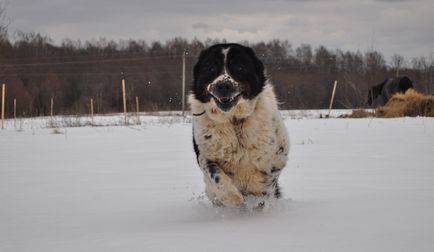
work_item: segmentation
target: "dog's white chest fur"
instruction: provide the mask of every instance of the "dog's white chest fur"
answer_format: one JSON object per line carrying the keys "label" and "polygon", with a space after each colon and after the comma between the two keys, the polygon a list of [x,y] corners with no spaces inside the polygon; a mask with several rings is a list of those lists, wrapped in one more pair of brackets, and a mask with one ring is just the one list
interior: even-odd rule
{"label": "dog's white chest fur", "polygon": [[272,87],[268,84],[261,93],[254,100],[243,100],[229,113],[220,112],[213,104],[201,103],[190,96],[193,113],[199,113],[205,110],[205,114],[193,119],[194,138],[200,152],[199,163],[211,160],[217,163],[223,171],[231,180],[234,186],[244,195],[252,194],[258,196],[267,194],[270,187],[286,163],[288,150],[288,135],[277,108],[277,104]]}

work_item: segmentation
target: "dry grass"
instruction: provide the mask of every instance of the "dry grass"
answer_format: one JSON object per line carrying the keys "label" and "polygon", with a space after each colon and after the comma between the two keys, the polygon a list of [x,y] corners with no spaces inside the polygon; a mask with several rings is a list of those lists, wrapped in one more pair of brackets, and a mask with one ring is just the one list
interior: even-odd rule
{"label": "dry grass", "polygon": [[375,112],[370,112],[360,108],[358,109],[353,110],[351,114],[349,115],[345,115],[342,117],[349,118],[360,118],[371,117],[375,117]]}
{"label": "dry grass", "polygon": [[382,117],[386,118],[399,117],[410,116],[408,117],[423,116],[434,117],[434,96],[426,95],[419,93],[413,89],[409,89],[405,94],[399,93],[393,95],[386,105],[379,108],[375,111],[371,112],[361,109],[352,110],[352,114],[344,116],[343,117],[353,118],[376,117]]}
{"label": "dry grass", "polygon": [[378,117],[397,117],[408,116],[412,117],[417,116],[425,116],[434,117],[434,96],[426,95],[419,93],[413,89],[409,89],[405,94],[400,93],[396,94],[388,101],[386,105],[377,109],[376,113]]}

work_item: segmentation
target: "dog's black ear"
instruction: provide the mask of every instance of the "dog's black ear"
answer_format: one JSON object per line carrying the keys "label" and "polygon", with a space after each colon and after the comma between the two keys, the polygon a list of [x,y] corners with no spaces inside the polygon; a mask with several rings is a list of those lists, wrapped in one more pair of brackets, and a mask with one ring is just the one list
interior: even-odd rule
{"label": "dog's black ear", "polygon": [[222,46],[221,44],[217,44],[202,50],[199,55],[198,59],[193,69],[193,81],[194,85],[195,85],[199,84],[197,83],[200,77],[200,76],[202,65],[206,59],[207,57],[209,60],[209,56],[213,54],[216,50]]}
{"label": "dog's black ear", "polygon": [[194,66],[193,71],[193,87],[192,87],[194,90],[194,86],[195,86],[199,76],[200,65],[202,56],[202,53],[201,53],[198,59],[198,60]]}
{"label": "dog's black ear", "polygon": [[198,59],[195,65],[194,64],[193,73],[193,89],[196,84],[200,74],[200,70],[201,66],[204,56],[205,53],[207,49],[200,51],[200,53]]}
{"label": "dog's black ear", "polygon": [[263,89],[265,85],[266,79],[264,68],[264,64],[262,62],[256,55],[252,48],[248,47],[246,47],[248,53],[253,62],[255,70],[256,76],[256,81],[251,83],[250,84],[250,92],[248,92],[247,97],[248,98],[254,97],[258,95]]}
{"label": "dog's black ear", "polygon": [[205,102],[210,98],[206,95],[205,88],[199,82],[201,71],[200,72],[204,59],[205,50],[203,50],[200,54],[196,63],[193,68],[193,80],[192,87],[191,89],[196,99],[197,99],[203,102]]}
{"label": "dog's black ear", "polygon": [[259,79],[259,82],[264,84],[266,80],[266,77],[264,71],[264,66],[262,62],[257,56],[251,47],[246,47],[248,51],[254,62],[256,73]]}
{"label": "dog's black ear", "polygon": [[265,83],[266,79],[265,73],[264,70],[264,66],[261,60],[255,56],[255,60],[256,70],[261,83]]}

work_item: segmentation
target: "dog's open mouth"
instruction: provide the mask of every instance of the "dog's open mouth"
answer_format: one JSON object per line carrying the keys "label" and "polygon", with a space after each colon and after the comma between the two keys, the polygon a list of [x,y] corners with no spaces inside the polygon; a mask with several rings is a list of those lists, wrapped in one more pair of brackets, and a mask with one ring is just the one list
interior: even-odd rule
{"label": "dog's open mouth", "polygon": [[241,93],[239,93],[234,96],[230,97],[219,97],[212,95],[217,105],[222,111],[227,112],[233,107],[236,105],[241,95]]}

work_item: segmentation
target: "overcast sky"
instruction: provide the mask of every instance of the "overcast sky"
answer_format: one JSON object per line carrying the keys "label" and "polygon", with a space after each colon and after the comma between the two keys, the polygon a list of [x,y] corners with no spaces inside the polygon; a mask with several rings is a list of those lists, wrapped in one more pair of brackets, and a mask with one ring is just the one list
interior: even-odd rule
{"label": "overcast sky", "polygon": [[132,38],[150,41],[160,40],[164,41],[178,35],[190,39],[196,37],[200,39],[211,38],[225,38],[229,41],[235,42],[245,40],[252,42],[265,41],[275,38],[287,40],[295,47],[302,43],[309,43],[315,47],[321,44],[329,48],[364,52],[372,48],[383,53],[388,61],[395,52],[408,58],[419,56],[430,57],[434,52],[434,0],[271,0],[189,0],[185,1],[165,0],[154,1],[134,0],[8,0],[7,12],[12,21],[9,30],[34,31],[47,35],[59,42],[66,38],[86,40],[103,36],[115,40]]}

